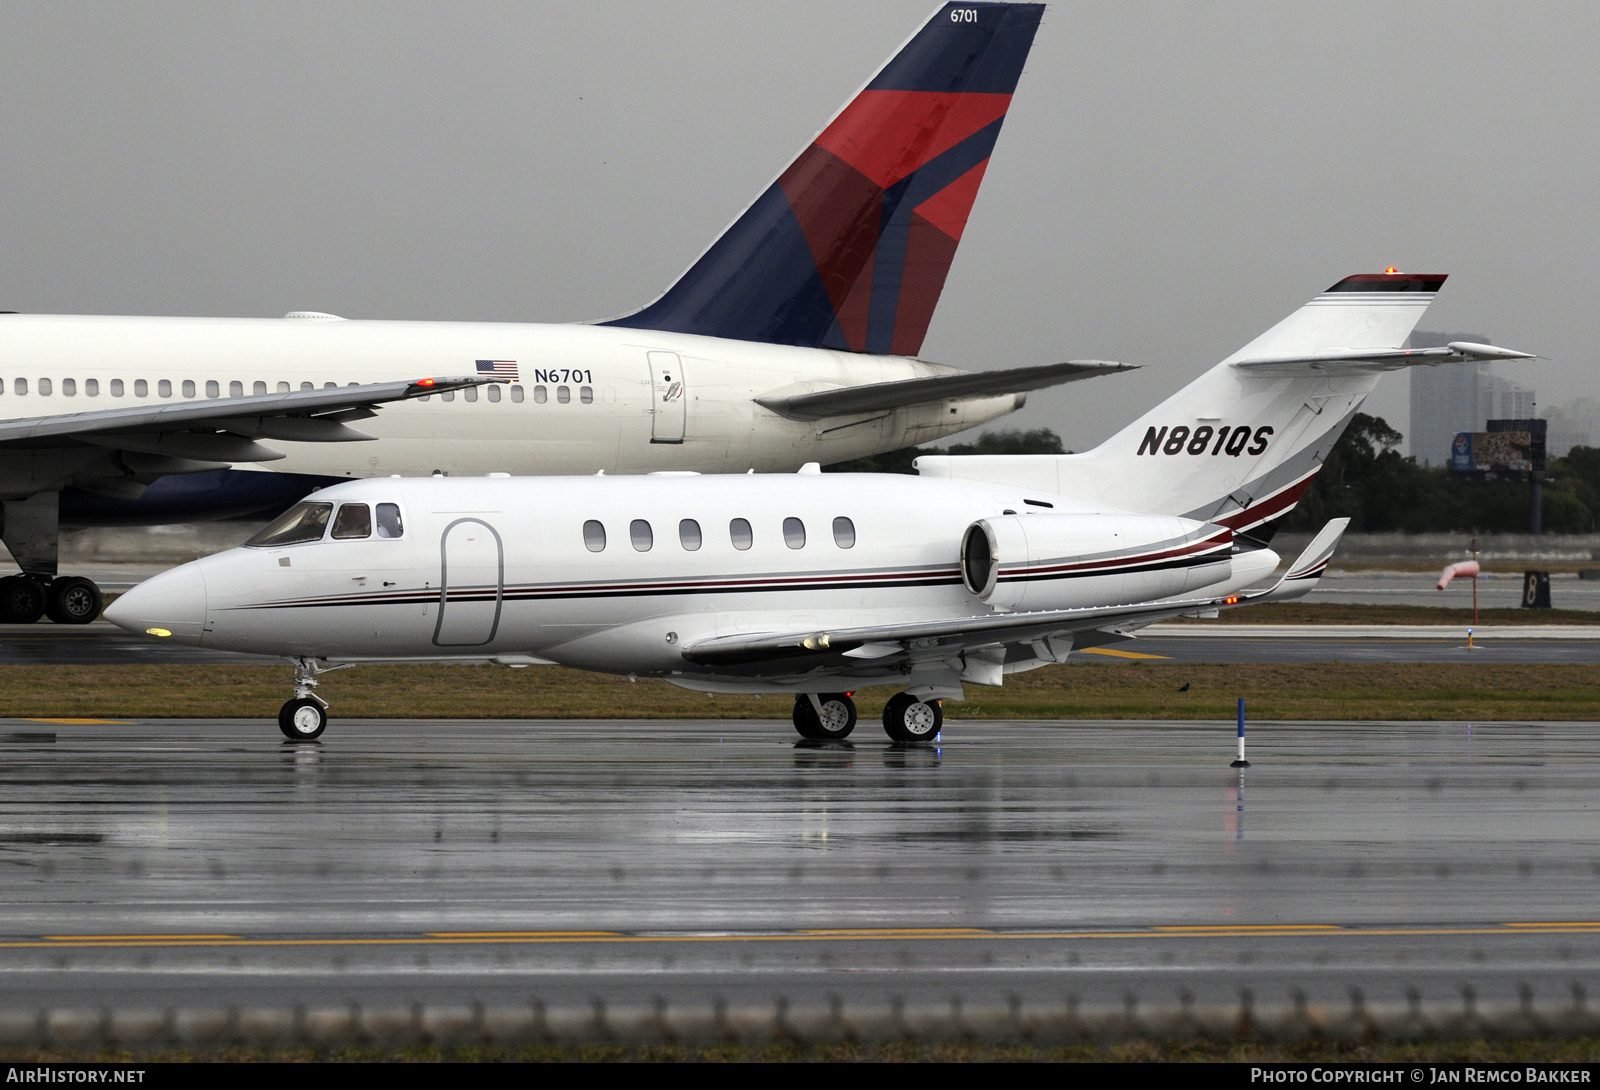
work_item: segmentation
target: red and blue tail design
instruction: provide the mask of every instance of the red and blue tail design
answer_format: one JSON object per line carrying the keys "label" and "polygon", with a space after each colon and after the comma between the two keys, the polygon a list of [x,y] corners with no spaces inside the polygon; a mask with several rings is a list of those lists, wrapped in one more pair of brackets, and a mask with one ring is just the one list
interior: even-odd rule
{"label": "red and blue tail design", "polygon": [[642,310],[606,324],[783,344],[905,355],[919,352],[1043,11],[1043,4],[951,3],[943,6],[779,177],[665,294]]}

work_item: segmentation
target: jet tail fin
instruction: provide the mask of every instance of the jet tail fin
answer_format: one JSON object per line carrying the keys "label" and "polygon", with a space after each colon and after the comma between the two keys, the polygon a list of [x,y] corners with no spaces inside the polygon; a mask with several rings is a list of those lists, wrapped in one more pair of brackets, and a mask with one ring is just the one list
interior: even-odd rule
{"label": "jet tail fin", "polygon": [[1041,17],[1043,4],[963,2],[944,4],[794,161],[662,296],[637,312],[604,324],[782,344],[912,356],[919,351]]}

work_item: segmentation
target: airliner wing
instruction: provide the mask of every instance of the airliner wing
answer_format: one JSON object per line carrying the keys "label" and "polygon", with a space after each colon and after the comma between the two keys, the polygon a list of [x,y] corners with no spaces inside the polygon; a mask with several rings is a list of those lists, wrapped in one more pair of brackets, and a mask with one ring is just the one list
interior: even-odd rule
{"label": "airliner wing", "polygon": [[1072,381],[1135,369],[1134,365],[1099,360],[1082,360],[1006,370],[942,375],[839,388],[787,397],[756,398],[756,403],[788,419],[811,421],[832,417],[896,409],[936,401],[968,399],[1024,392]]}
{"label": "airliner wing", "polygon": [[346,421],[371,416],[381,405],[504,380],[473,376],[400,381],[227,398],[188,399],[94,411],[0,421],[0,446],[59,446],[63,441],[227,462],[273,460],[284,455],[252,440],[261,437],[298,441],[349,441],[375,438],[347,426]]}
{"label": "airliner wing", "polygon": [[729,668],[747,667],[751,673],[798,673],[829,665],[844,666],[849,659],[879,661],[940,659],[969,650],[1025,644],[1071,636],[1073,646],[1084,647],[1113,642],[1146,625],[1188,614],[1301,597],[1315,587],[1350,519],[1330,521],[1274,585],[1258,592],[1107,607],[984,615],[929,622],[857,627],[835,630],[715,638],[684,649],[683,657],[691,663]]}

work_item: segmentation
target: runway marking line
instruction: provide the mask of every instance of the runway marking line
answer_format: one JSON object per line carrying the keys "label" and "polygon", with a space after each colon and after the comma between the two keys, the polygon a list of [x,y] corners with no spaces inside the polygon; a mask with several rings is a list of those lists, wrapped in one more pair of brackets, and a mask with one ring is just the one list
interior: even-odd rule
{"label": "runway marking line", "polygon": [[796,930],[791,932],[640,934],[612,931],[443,932],[384,937],[255,938],[231,934],[47,935],[39,939],[0,941],[0,949],[49,948],[78,948],[368,946],[517,944],[771,942],[810,942],[832,940],[1073,940],[1302,937],[1308,935],[1367,937],[1600,933],[1600,921],[1507,922],[1477,926],[1366,927],[1323,924],[1204,925],[1155,925],[1129,930],[997,931],[978,928],[885,928]]}
{"label": "runway marking line", "polygon": [[1120,658],[1143,660],[1165,660],[1171,658],[1168,656],[1096,647],[1081,649],[1081,652]]}
{"label": "runway marking line", "polygon": [[40,718],[26,717],[23,721],[31,722],[73,725],[128,725],[131,721],[110,720],[91,718]]}

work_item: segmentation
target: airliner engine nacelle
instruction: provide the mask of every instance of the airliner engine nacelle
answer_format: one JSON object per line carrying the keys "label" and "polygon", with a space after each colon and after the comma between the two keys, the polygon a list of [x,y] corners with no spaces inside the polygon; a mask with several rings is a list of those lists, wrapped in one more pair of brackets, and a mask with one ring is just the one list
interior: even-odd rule
{"label": "airliner engine nacelle", "polygon": [[1031,514],[985,518],[971,524],[962,538],[961,565],[963,581],[968,590],[997,611],[1044,610],[1117,605],[1178,595],[1227,580],[1231,575],[1232,531],[1227,527],[1171,516]]}

